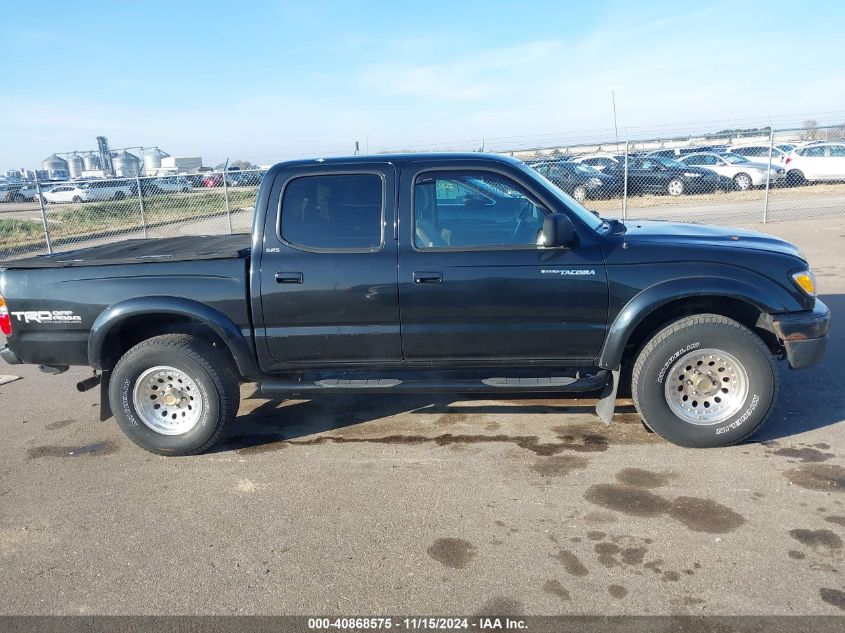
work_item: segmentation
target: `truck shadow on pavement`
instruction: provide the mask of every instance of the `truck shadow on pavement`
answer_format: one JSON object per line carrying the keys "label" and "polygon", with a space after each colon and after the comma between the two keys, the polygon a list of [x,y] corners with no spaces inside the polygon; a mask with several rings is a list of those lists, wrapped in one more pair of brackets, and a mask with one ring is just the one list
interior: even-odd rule
{"label": "truck shadow on pavement", "polygon": [[[565,423],[567,415],[594,415],[596,394],[584,394],[580,399],[568,398],[564,399],[550,398],[550,394],[503,394],[495,400],[488,395],[442,394],[396,394],[360,395],[327,394],[311,400],[267,400],[253,410],[238,417],[229,437],[211,451],[241,450],[289,440],[296,440],[401,415],[423,414],[432,418],[419,424],[412,420],[398,423],[388,422],[390,436],[448,432],[474,415],[506,416],[523,415],[549,415],[548,424],[542,427],[550,430],[557,424]],[[477,432],[483,434],[505,426],[491,418],[478,422]],[[633,414],[636,410],[630,405],[622,405],[617,408],[619,414]],[[601,435],[604,426],[596,416],[594,429],[596,436]]]}
{"label": "truck shadow on pavement", "polygon": [[[227,438],[213,452],[248,449],[316,435],[404,414],[423,414],[436,417],[422,426],[408,422],[401,426],[390,424],[390,433],[416,435],[434,429],[448,431],[449,427],[465,422],[469,416],[483,414],[500,416],[523,415],[549,415],[547,425],[540,419],[541,431],[569,421],[557,416],[590,415],[589,427],[599,436],[608,431],[595,415],[595,393],[573,397],[555,398],[553,394],[503,394],[494,399],[489,394],[473,395],[451,394],[395,394],[359,395],[327,394],[315,399],[289,400],[279,399],[267,400],[251,410],[240,415]],[[835,327],[836,315],[845,312],[845,295],[828,295],[821,298],[832,311],[834,320],[825,357],[818,366],[794,372],[780,362],[781,376],[780,397],[767,423],[749,441],[753,443],[781,439],[845,421],[845,395],[839,377],[845,374],[845,333]],[[622,403],[617,406],[614,426],[623,423],[631,429],[637,415],[633,405]],[[491,431],[490,425],[500,426],[493,418],[479,422],[478,432]],[[256,391],[246,402],[263,397]],[[648,431],[636,429],[646,439]]]}

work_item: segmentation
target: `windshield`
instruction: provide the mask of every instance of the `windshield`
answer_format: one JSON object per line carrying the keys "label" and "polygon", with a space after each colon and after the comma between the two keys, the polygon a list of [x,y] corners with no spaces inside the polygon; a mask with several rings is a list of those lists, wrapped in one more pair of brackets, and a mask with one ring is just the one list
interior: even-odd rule
{"label": "windshield", "polygon": [[574,168],[575,171],[587,174],[592,175],[600,174],[601,172],[593,167],[589,165],[582,163],[573,163],[569,165],[570,168]]}
{"label": "windshield", "polygon": [[686,166],[678,161],[674,159],[665,157],[657,156],[648,156],[652,159],[667,167],[678,168],[685,168]]}
{"label": "windshield", "polygon": [[745,157],[737,154],[731,153],[726,153],[721,155],[722,158],[728,162],[734,164],[744,163],[751,162]]}
{"label": "windshield", "polygon": [[535,181],[539,181],[549,193],[553,195],[578,217],[578,218],[593,230],[597,230],[606,224],[604,221],[561,190],[560,188],[544,176],[524,164],[519,167],[528,177]]}

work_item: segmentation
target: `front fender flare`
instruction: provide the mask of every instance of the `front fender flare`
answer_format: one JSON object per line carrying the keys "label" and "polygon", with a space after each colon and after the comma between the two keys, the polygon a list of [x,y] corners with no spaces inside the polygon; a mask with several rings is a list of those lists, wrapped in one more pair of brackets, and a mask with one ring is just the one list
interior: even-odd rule
{"label": "front fender flare", "polygon": [[91,329],[88,342],[88,355],[89,365],[97,370],[112,369],[104,366],[109,335],[128,318],[146,315],[177,315],[187,317],[207,326],[221,338],[231,353],[242,376],[249,377],[258,375],[253,351],[240,330],[227,316],[205,304],[188,299],[165,296],[149,296],[129,299],[110,306],[97,317]]}
{"label": "front fender flare", "polygon": [[739,279],[723,277],[684,277],[670,280],[648,287],[636,295],[623,307],[609,327],[605,341],[597,359],[597,366],[607,369],[615,369],[620,366],[626,345],[631,335],[642,321],[655,310],[673,301],[680,299],[708,296],[737,299],[749,304],[764,313],[773,313],[801,309],[789,302],[788,295],[783,291],[771,293],[772,287],[764,288]]}

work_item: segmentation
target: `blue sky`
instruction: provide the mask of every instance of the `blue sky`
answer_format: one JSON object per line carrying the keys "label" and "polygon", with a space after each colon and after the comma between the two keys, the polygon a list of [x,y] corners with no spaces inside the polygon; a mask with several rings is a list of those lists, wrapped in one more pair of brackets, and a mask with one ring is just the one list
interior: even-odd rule
{"label": "blue sky", "polygon": [[795,124],[812,114],[822,122],[845,122],[845,2],[700,2],[428,1],[424,3],[364,1],[227,2],[197,1],[79,2],[42,1],[5,3],[0,29],[0,118],[0,168],[33,167],[51,152],[93,148],[96,134],[108,136],[113,147],[157,145],[175,155],[202,155],[208,165],[228,156],[264,163],[295,156],[351,152],[357,139],[372,151],[409,148],[470,149],[484,141],[489,149],[611,137],[613,124],[610,95],[615,89],[619,126],[631,133],[715,129],[731,124]]}

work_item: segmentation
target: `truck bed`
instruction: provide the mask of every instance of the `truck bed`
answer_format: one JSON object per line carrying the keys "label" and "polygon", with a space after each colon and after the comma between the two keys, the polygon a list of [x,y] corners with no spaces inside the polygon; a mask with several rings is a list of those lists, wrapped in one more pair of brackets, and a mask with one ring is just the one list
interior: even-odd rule
{"label": "truck bed", "polygon": [[134,239],[98,246],[4,262],[0,262],[0,270],[79,267],[137,263],[189,261],[234,258],[244,258],[249,255],[251,238],[250,234],[235,234],[235,235],[189,236],[155,239]]}

